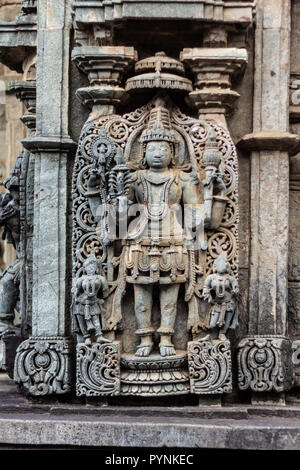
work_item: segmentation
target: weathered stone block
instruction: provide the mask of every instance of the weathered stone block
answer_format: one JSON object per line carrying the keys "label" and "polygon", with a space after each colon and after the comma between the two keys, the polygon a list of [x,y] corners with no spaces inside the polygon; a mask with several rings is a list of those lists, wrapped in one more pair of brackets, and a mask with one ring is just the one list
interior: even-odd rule
{"label": "weathered stone block", "polygon": [[238,346],[238,377],[239,389],[244,390],[250,389],[256,392],[282,392],[290,389],[293,384],[292,349],[291,341],[283,336],[275,335],[259,335],[255,336],[248,336],[241,341]]}
{"label": "weathered stone block", "polygon": [[210,339],[206,340],[193,341],[188,343],[188,360],[190,379],[191,393],[198,394],[215,394],[228,393],[232,391],[231,353],[230,348],[230,343],[227,339],[223,341]]}
{"label": "weathered stone block", "polygon": [[70,369],[71,349],[71,341],[63,337],[32,337],[21,343],[17,350],[15,361],[14,379],[16,383],[21,384],[28,393],[35,396],[55,394],[64,394],[71,391],[71,373]]}
{"label": "weathered stone block", "polygon": [[118,395],[120,391],[120,346],[118,342],[100,344],[96,343],[91,345],[81,344],[77,344],[77,359],[76,396],[101,396]]}

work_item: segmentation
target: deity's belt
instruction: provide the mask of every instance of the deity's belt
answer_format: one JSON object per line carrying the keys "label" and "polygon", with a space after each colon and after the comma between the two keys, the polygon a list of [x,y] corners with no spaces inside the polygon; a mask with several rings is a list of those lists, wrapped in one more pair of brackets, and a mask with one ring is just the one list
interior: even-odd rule
{"label": "deity's belt", "polygon": [[172,246],[183,246],[184,244],[184,239],[176,239],[174,238],[164,239],[154,238],[156,239],[140,240],[141,241],[135,240],[126,240],[122,243],[125,245],[129,245],[128,246],[132,245],[149,246],[159,246],[166,247],[174,245]]}

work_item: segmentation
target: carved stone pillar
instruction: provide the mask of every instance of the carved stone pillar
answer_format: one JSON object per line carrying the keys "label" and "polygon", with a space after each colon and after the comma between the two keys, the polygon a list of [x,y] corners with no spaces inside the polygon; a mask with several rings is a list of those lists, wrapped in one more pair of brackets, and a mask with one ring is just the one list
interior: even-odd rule
{"label": "carved stone pillar", "polygon": [[[224,47],[220,48],[210,47],[208,48],[202,48],[184,49],[181,53],[180,58],[192,72],[195,77],[195,89],[189,95],[188,100],[191,105],[197,109],[200,119],[214,119],[222,125],[226,126],[226,120],[225,115],[232,112],[234,103],[239,96],[237,92],[231,89],[232,80],[242,73],[247,63],[247,52],[245,49],[229,48]],[[208,37],[207,41],[211,43],[212,39]]]}
{"label": "carved stone pillar", "polygon": [[[38,19],[39,26],[37,44],[37,121],[36,134],[23,140],[23,146],[35,155],[33,263],[35,267],[33,277],[32,337],[21,344],[18,350],[15,363],[15,381],[23,385],[28,393],[35,395],[57,393],[67,393],[70,389],[70,371],[69,362],[71,357],[70,342],[67,338],[68,333],[66,313],[66,290],[67,266],[66,247],[68,236],[67,211],[67,169],[68,155],[75,146],[69,135],[68,127],[69,51],[70,46],[71,6],[70,0],[63,2],[50,1],[39,4]],[[35,359],[29,364],[27,359],[29,356]],[[49,373],[51,377],[51,388],[48,383]],[[57,50],[62,52],[57,55]],[[62,383],[63,387],[58,386]]]}
{"label": "carved stone pillar", "polygon": [[[34,155],[28,150],[23,148],[21,156],[22,160],[21,166],[20,183],[20,255],[22,262],[20,281],[20,305],[21,337],[26,337],[30,334],[31,328],[32,304],[32,290],[33,236],[33,214],[34,192]],[[25,104],[26,110],[25,114],[20,118],[26,127],[28,137],[32,136],[35,132],[36,126],[36,86],[35,77],[31,77],[35,80],[25,81],[15,81],[9,83],[9,91],[15,93],[18,99]]]}
{"label": "carved stone pillar", "polygon": [[[256,42],[254,96],[253,133],[243,138],[239,145],[251,152],[251,218],[250,258],[251,264],[249,298],[249,317],[248,336],[241,341],[238,354],[239,370],[239,385],[242,390],[249,388],[253,391],[276,392],[287,390],[291,387],[291,343],[287,335],[288,249],[289,185],[289,156],[299,151],[299,137],[288,132],[289,112],[289,55],[290,17],[290,1],[282,0],[260,0],[257,5],[257,24],[255,36]],[[278,374],[280,374],[280,385],[278,385]]]}

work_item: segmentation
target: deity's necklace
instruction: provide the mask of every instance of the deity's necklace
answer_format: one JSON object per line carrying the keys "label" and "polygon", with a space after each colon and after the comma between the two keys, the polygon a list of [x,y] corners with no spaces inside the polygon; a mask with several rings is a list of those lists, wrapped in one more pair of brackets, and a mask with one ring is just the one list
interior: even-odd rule
{"label": "deity's necklace", "polygon": [[[166,216],[168,208],[168,202],[171,183],[175,180],[173,174],[168,180],[161,183],[152,182],[147,180],[143,174],[142,180],[144,196],[144,212],[147,218],[151,220],[157,221],[161,220]],[[158,204],[155,204],[155,207],[159,207],[161,209],[157,212],[153,213],[152,211],[154,204],[148,203],[147,205],[145,201],[149,202],[151,197],[151,183],[157,186],[163,184],[164,186],[160,191]]]}

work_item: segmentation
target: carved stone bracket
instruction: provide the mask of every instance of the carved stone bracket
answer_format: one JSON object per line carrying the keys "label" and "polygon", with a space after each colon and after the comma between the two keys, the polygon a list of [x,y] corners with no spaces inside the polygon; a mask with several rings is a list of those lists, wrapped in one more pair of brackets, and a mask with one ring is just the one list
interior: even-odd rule
{"label": "carved stone bracket", "polygon": [[230,393],[232,390],[232,372],[231,359],[230,342],[227,340],[222,341],[204,340],[188,342],[188,362],[190,379],[191,393],[198,394],[215,394]]}
{"label": "carved stone bracket", "polygon": [[259,151],[272,150],[277,151],[288,152],[290,156],[294,155],[299,152],[300,148],[300,139],[299,135],[286,132],[279,131],[273,130],[264,130],[262,131],[245,135],[238,143],[237,146],[238,148],[243,149],[250,151]]}
{"label": "carved stone bracket", "polygon": [[109,396],[118,395],[120,391],[120,346],[119,342],[101,344],[95,343],[91,345],[81,344],[77,344],[77,359],[76,396]]}
{"label": "carved stone bracket", "polygon": [[292,344],[290,340],[284,336],[274,335],[259,335],[255,336],[248,336],[241,341],[238,346],[238,378],[239,388],[242,390],[250,389],[255,392],[282,392],[288,390],[292,387],[293,383],[292,350]]}
{"label": "carved stone bracket", "polygon": [[222,114],[231,112],[235,101],[239,97],[238,93],[231,89],[231,83],[233,79],[242,74],[246,66],[248,59],[246,49],[228,48],[199,48],[183,49],[180,55],[180,58],[195,76],[195,90],[189,94],[189,101],[194,107],[198,109],[199,114],[206,114],[217,113]]}
{"label": "carved stone bracket", "polygon": [[63,337],[32,337],[21,343],[17,350],[15,361],[14,379],[16,383],[22,385],[28,394],[36,396],[55,394],[65,394],[71,392],[71,373],[70,369],[71,349],[71,341]]}
{"label": "carved stone bracket", "polygon": [[36,81],[10,81],[8,87],[8,91],[15,94],[18,99],[24,103],[28,113],[24,114],[21,118],[21,120],[27,128],[34,130],[36,126]]}

